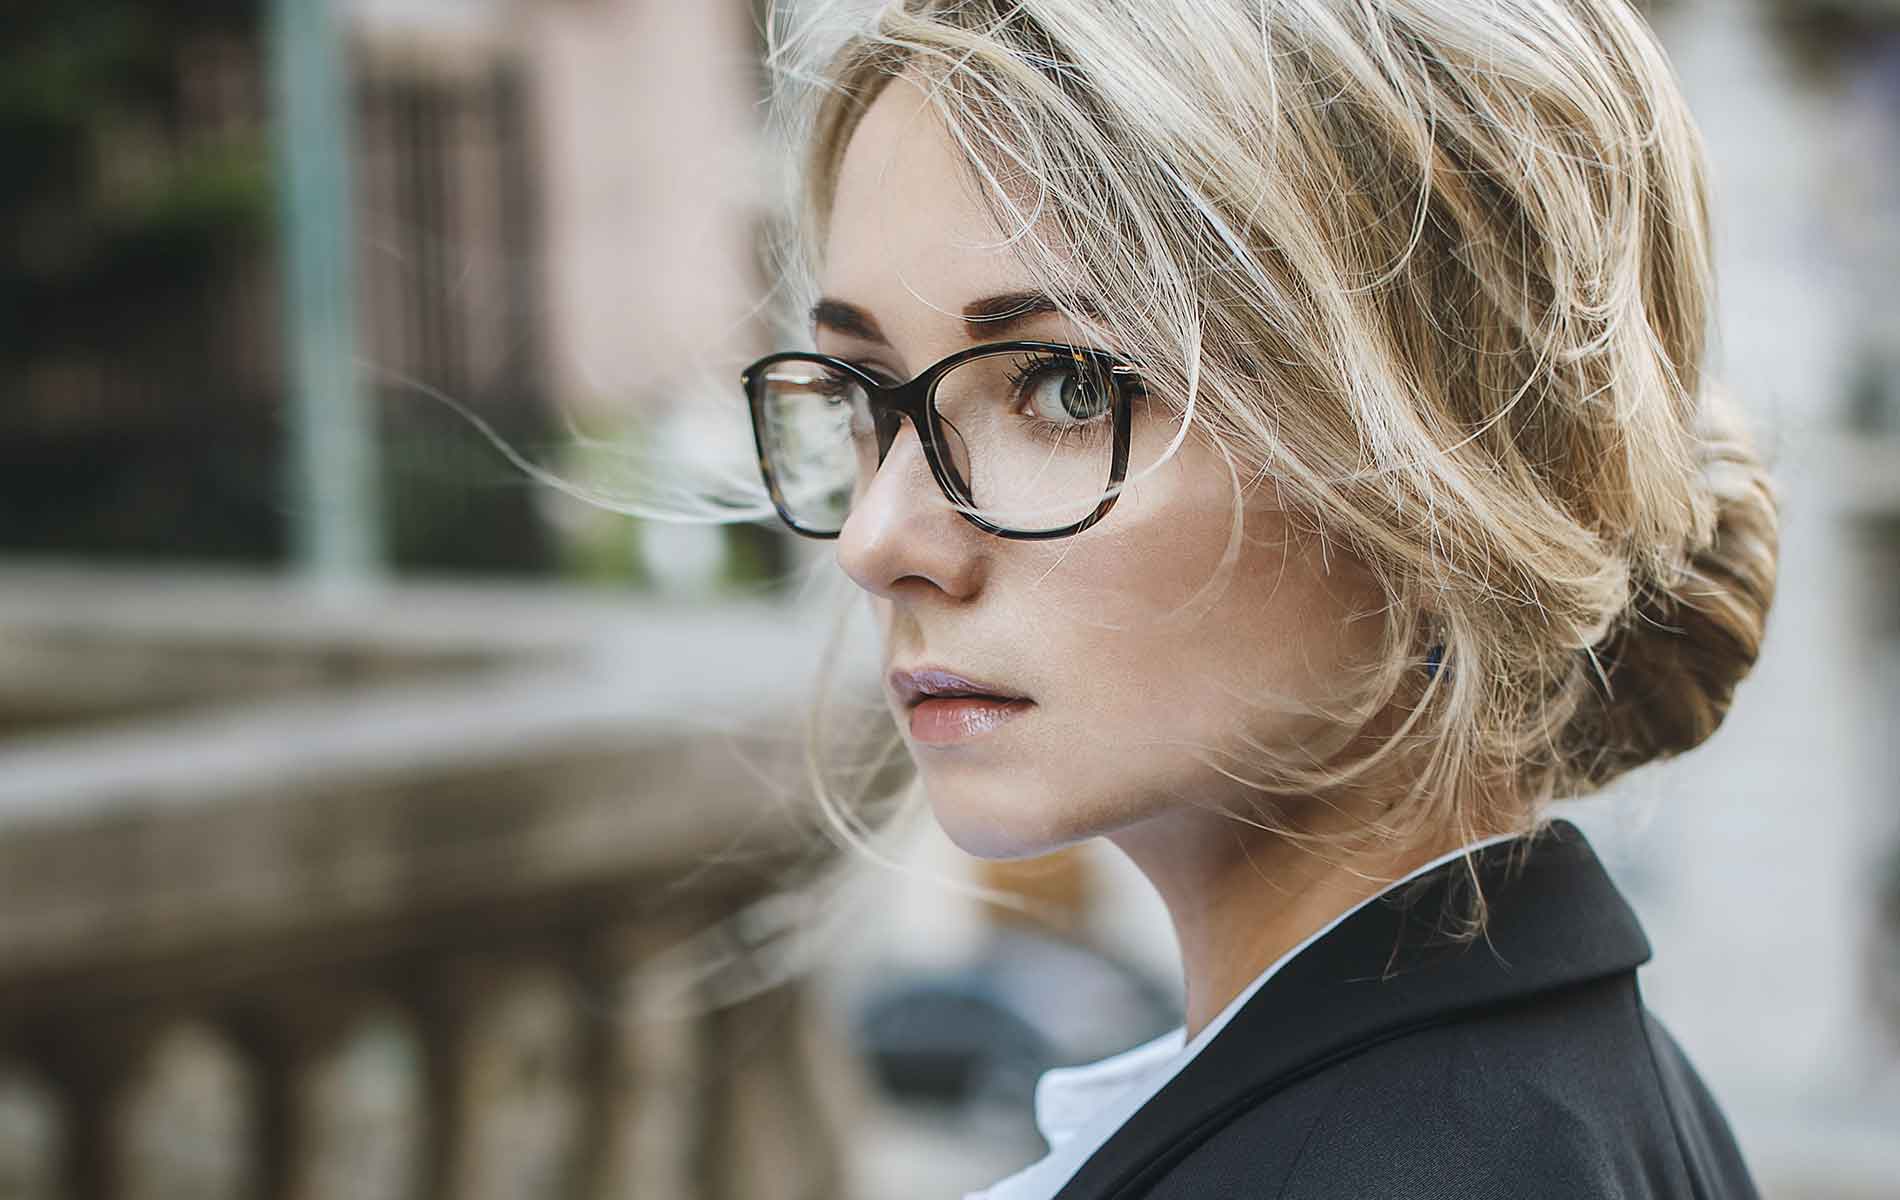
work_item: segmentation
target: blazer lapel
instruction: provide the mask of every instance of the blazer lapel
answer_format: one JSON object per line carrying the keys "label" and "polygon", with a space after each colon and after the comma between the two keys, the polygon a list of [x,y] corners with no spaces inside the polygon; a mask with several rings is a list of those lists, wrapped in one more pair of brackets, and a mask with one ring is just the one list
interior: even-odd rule
{"label": "blazer lapel", "polygon": [[1491,912],[1487,937],[1460,947],[1433,933],[1449,889],[1470,887],[1462,856],[1363,907],[1281,967],[1188,1064],[1110,1137],[1057,1194],[1056,1200],[1105,1200],[1138,1195],[1233,1117],[1295,1081],[1372,1043],[1530,995],[1633,969],[1652,956],[1639,922],[1576,825],[1557,818],[1536,836],[1491,844],[1472,855]]}

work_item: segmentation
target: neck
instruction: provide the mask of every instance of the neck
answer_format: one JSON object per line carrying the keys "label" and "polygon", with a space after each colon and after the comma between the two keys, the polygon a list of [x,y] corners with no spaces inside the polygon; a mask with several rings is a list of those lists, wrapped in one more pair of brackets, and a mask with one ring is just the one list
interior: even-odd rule
{"label": "neck", "polygon": [[1168,909],[1180,949],[1186,992],[1186,1037],[1191,1041],[1265,968],[1341,914],[1386,889],[1391,882],[1456,846],[1448,839],[1395,851],[1377,851],[1331,862],[1274,834],[1218,813],[1187,806],[1108,835],[1153,885]]}

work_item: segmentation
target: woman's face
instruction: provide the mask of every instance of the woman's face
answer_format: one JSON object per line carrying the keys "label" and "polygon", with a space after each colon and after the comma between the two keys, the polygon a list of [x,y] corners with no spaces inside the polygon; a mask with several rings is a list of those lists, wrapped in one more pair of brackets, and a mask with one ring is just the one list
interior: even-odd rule
{"label": "woman's face", "polygon": [[[835,545],[840,566],[868,595],[882,640],[886,692],[940,825],[960,847],[979,857],[1022,858],[1155,820],[1211,808],[1246,813],[1248,791],[1202,757],[1246,777],[1248,760],[1232,756],[1242,735],[1282,748],[1313,743],[1328,727],[1266,696],[1310,702],[1328,699],[1346,661],[1369,651],[1378,633],[1378,594],[1367,575],[1331,546],[1324,569],[1317,541],[1293,538],[1284,519],[1259,499],[1249,500],[1231,580],[1194,619],[1163,622],[1216,575],[1233,533],[1232,477],[1217,451],[1190,437],[1172,461],[1126,489],[1103,521],[1074,537],[1049,541],[1008,540],[986,533],[947,507],[907,420],[887,458],[861,493]],[[960,348],[1013,337],[1104,345],[1103,336],[1050,313],[968,327],[966,304],[1035,287],[1001,243],[1006,236],[969,192],[953,146],[916,86],[902,77],[884,88],[854,133],[842,163],[825,251],[816,348],[903,380]],[[1028,699],[1011,719],[945,742],[909,709],[889,673],[941,668]],[[1131,476],[1154,461],[1178,425],[1158,401],[1151,411],[1139,404]],[[858,311],[863,321],[837,320],[837,303]]]}

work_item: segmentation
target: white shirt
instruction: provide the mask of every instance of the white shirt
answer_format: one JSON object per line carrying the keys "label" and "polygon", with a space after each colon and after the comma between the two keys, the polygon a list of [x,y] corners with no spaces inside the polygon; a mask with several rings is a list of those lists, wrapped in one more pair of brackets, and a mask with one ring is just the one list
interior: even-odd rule
{"label": "white shirt", "polygon": [[1260,988],[1292,958],[1378,896],[1471,850],[1520,835],[1508,833],[1474,841],[1429,861],[1339,915],[1269,965],[1188,1043],[1184,1024],[1152,1040],[1095,1062],[1046,1070],[1039,1078],[1034,1093],[1034,1121],[1051,1150],[1042,1159],[982,1190],[966,1194],[962,1200],[1050,1200],[1127,1119],[1136,1112],[1208,1044]]}

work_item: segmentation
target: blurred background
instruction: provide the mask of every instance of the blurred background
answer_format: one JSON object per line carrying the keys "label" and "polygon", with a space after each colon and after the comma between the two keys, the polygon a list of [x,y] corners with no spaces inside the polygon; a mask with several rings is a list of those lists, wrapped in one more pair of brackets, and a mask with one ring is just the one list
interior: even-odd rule
{"label": "blurred background", "polygon": [[[1133,869],[1101,844],[1010,866],[970,861],[924,819],[896,827],[846,886],[800,889],[836,865],[812,813],[797,744],[832,600],[814,587],[830,550],[758,522],[706,527],[645,521],[581,501],[509,463],[482,428],[564,478],[611,490],[654,460],[753,470],[736,369],[773,346],[766,233],[787,159],[764,126],[763,0],[10,0],[0,24],[0,861],[0,1200],[655,1197],[667,1200],[959,1196],[1041,1156],[1029,1092],[1042,1069],[1106,1056],[1180,1023],[1178,968],[1168,920]],[[1651,5],[1714,155],[1723,304],[1717,366],[1754,416],[1785,490],[1782,582],[1762,662],[1711,744],[1572,809],[1641,914],[1657,953],[1641,984],[1732,1115],[1743,1150],[1772,1200],[1900,1198],[1900,287],[1900,4],[1894,0],[1679,0]],[[958,880],[1011,888],[1042,902],[1038,921],[966,898]],[[878,708],[868,624],[846,673],[863,712]],[[854,782],[875,798],[900,792],[905,764],[871,761]],[[690,384],[725,372],[735,381],[723,407]]]}

